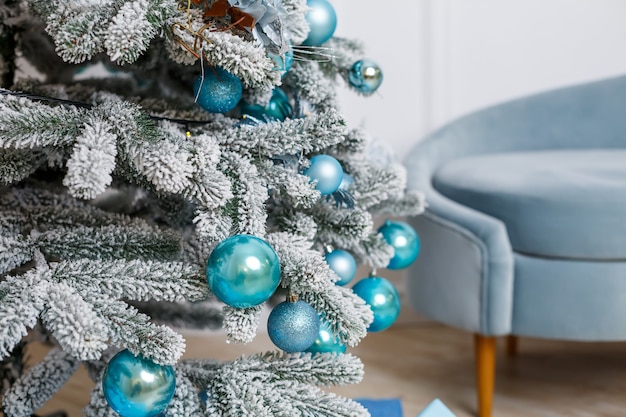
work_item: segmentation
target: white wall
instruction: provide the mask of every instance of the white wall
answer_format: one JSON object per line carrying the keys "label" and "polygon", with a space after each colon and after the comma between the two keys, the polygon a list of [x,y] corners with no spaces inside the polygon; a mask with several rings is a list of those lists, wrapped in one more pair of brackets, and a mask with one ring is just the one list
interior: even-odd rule
{"label": "white wall", "polygon": [[626,0],[384,0],[331,0],[338,14],[337,35],[364,40],[367,50],[367,56],[377,61],[383,70],[385,78],[379,92],[369,99],[362,98],[346,90],[340,93],[341,108],[352,126],[362,126],[376,138],[390,144],[400,157],[422,136],[443,123],[470,111],[512,98],[555,87],[622,74],[626,74]]}

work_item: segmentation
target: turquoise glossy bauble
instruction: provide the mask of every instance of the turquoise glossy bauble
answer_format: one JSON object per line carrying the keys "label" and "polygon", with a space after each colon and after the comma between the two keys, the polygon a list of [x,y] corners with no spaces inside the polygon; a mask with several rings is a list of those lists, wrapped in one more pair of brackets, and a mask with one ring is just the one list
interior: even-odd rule
{"label": "turquoise glossy bauble", "polygon": [[385,330],[393,324],[399,315],[401,305],[399,295],[393,284],[384,278],[378,277],[369,277],[361,280],[356,283],[353,288],[354,293],[364,300],[371,308],[374,316],[374,320],[369,326],[368,331],[375,332]]}
{"label": "turquoise glossy bauble", "polygon": [[246,308],[256,306],[267,300],[276,290],[280,282],[280,266],[278,258],[272,247],[262,239],[248,235],[234,235],[219,243],[212,252],[207,263],[207,279],[209,287],[219,300],[231,306],[238,308]]}
{"label": "turquoise glossy bauble", "polygon": [[241,107],[241,111],[242,115],[249,115],[260,121],[273,120],[283,121],[287,118],[293,115],[293,110],[288,96],[281,88],[275,88],[273,91],[272,96],[267,106],[254,105],[242,102]]}
{"label": "turquoise glossy bauble", "polygon": [[328,195],[334,193],[339,187],[342,181],[343,175],[343,170],[339,162],[334,157],[327,155],[317,155],[311,158],[310,165],[304,172],[304,175],[308,176],[312,181],[316,181],[315,188],[323,195]]}
{"label": "turquoise glossy bauble", "polygon": [[325,259],[329,266],[341,279],[335,283],[342,286],[348,284],[355,277],[357,270],[357,264],[353,256],[348,252],[340,249],[336,249],[325,255]]}
{"label": "turquoise glossy bauble", "polygon": [[323,320],[320,323],[320,329],[317,337],[314,343],[310,347],[306,349],[306,352],[315,353],[334,353],[341,354],[346,352],[346,345],[341,343],[337,337],[332,332],[329,323]]}
{"label": "turquoise glossy bauble", "polygon": [[174,370],[172,366],[162,366],[142,357],[133,355],[129,350],[125,349],[116,354],[109,362],[102,379],[102,386],[105,397],[110,407],[123,417],[154,417],[166,409],[174,394],[176,383]]}
{"label": "turquoise glossy bauble", "polygon": [[267,328],[269,337],[277,347],[287,352],[302,352],[311,346],[315,341],[319,333],[320,323],[318,313],[307,303],[301,300],[294,302],[286,301],[279,304],[273,309],[268,318]]}
{"label": "turquoise glossy bauble", "polygon": [[320,46],[331,38],[335,31],[337,24],[337,18],[336,13],[331,3],[326,0],[307,0],[307,5],[310,9],[306,15],[306,19],[309,25],[310,30],[307,38],[303,43],[303,45],[310,46]]}
{"label": "turquoise glossy bauble", "polygon": [[420,245],[420,241],[418,236],[414,229],[408,224],[404,222],[387,220],[378,230],[390,246],[394,247],[394,255],[386,268],[395,270],[405,268],[415,261],[419,255]]}
{"label": "turquoise glossy bauble", "polygon": [[205,110],[212,113],[222,113],[232,110],[240,100],[242,95],[242,84],[239,78],[219,67],[215,67],[206,70],[203,76],[198,76],[195,81],[194,86],[194,97],[197,97],[197,103]]}
{"label": "turquoise glossy bauble", "polygon": [[351,86],[361,93],[368,95],[374,93],[380,86],[383,80],[383,75],[381,70],[375,62],[367,59],[363,59],[354,63],[349,72],[349,82]]}

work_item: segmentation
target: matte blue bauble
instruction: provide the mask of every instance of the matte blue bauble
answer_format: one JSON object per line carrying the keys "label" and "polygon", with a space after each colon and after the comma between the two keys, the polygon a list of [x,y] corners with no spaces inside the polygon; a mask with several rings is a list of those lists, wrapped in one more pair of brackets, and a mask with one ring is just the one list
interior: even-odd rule
{"label": "matte blue bauble", "polygon": [[335,283],[342,286],[348,284],[354,278],[357,271],[357,264],[353,256],[348,252],[340,249],[336,249],[325,255],[325,259],[329,266],[341,279]]}
{"label": "matte blue bauble", "polygon": [[176,383],[174,370],[172,366],[162,366],[140,356],[133,355],[129,350],[125,349],[116,354],[109,362],[102,379],[102,386],[105,397],[110,407],[123,417],[154,417],[166,409],[174,394]]}
{"label": "matte blue bauble", "polygon": [[411,226],[404,222],[387,220],[378,230],[390,246],[394,247],[394,255],[386,268],[395,270],[407,267],[416,260],[419,254],[420,246],[420,241],[418,235]]}
{"label": "matte blue bauble", "polygon": [[374,93],[380,86],[383,80],[383,75],[381,70],[376,63],[367,59],[363,59],[354,63],[349,72],[349,82],[351,86],[361,93],[368,95]]}
{"label": "matte blue bauble", "polygon": [[272,96],[267,106],[254,105],[242,102],[241,109],[242,114],[251,116],[261,121],[265,121],[266,119],[283,121],[287,118],[293,115],[293,109],[290,103],[289,98],[283,90],[279,88],[275,88],[273,91]]}
{"label": "matte blue bauble", "polygon": [[328,195],[334,193],[339,187],[343,178],[343,170],[339,162],[331,156],[327,155],[317,155],[311,158],[310,165],[304,172],[312,181],[317,181],[315,187],[323,195]]}
{"label": "matte blue bauble", "polygon": [[315,353],[334,353],[341,354],[346,352],[346,345],[341,343],[337,337],[331,331],[329,323],[323,320],[320,323],[320,329],[317,337],[314,343],[310,347],[306,349],[306,352]]}
{"label": "matte blue bauble", "polygon": [[302,352],[311,346],[315,341],[319,333],[320,323],[318,313],[307,303],[301,300],[296,302],[285,301],[277,305],[271,312],[268,318],[267,328],[269,336],[273,343],[279,348],[287,352]]}
{"label": "matte blue bauble", "polygon": [[332,5],[326,0],[307,0],[307,5],[310,9],[306,15],[306,19],[309,25],[310,30],[307,38],[303,43],[303,45],[310,46],[320,46],[331,38],[335,31],[337,24],[337,18],[336,13]]}
{"label": "matte blue bauble", "polygon": [[280,282],[280,266],[278,258],[272,247],[262,239],[248,235],[234,235],[219,243],[212,252],[207,263],[207,279],[209,287],[219,300],[231,306],[238,308],[246,308],[255,306],[264,302],[274,293]]}
{"label": "matte blue bauble", "polygon": [[242,95],[242,84],[239,78],[219,67],[215,67],[205,71],[204,76],[198,76],[195,81],[194,86],[194,96],[197,97],[197,102],[202,108],[211,113],[222,113],[232,110],[240,100]]}
{"label": "matte blue bauble", "polygon": [[394,285],[384,278],[378,277],[369,277],[361,280],[354,285],[353,291],[369,305],[373,312],[374,320],[369,326],[368,331],[372,332],[376,332],[384,330],[391,326],[398,317],[400,310],[400,297]]}

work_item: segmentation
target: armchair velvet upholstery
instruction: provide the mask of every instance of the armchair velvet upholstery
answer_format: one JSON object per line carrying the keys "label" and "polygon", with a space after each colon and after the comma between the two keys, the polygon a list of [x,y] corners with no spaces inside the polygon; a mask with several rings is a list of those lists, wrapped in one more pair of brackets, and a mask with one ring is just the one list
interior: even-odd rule
{"label": "armchair velvet upholstery", "polygon": [[[626,340],[626,162],[626,76],[559,89],[527,97],[475,112],[445,126],[418,143],[405,160],[409,175],[409,187],[424,191],[428,205],[425,214],[409,220],[418,232],[422,244],[419,258],[408,270],[409,301],[417,311],[434,320],[472,332],[479,337],[514,335],[585,341]],[[481,417],[490,415],[490,399],[478,405]]]}

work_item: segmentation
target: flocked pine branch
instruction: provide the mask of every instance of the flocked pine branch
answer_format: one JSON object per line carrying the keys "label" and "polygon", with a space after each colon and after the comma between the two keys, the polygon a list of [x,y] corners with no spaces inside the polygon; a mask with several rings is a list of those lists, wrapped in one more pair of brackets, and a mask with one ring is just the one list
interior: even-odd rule
{"label": "flocked pine branch", "polygon": [[67,353],[80,360],[94,360],[99,358],[101,354],[108,346],[107,323],[75,289],[65,283],[61,282],[50,286],[46,299],[45,307],[40,316],[42,322],[46,329],[54,334],[59,346]]}
{"label": "flocked pine branch", "polygon": [[285,27],[290,34],[290,40],[295,44],[300,44],[305,40],[309,32],[309,27],[305,17],[307,9],[307,5],[306,0],[283,0],[282,4],[287,14],[284,20]]}
{"label": "flocked pine branch", "polygon": [[341,287],[336,285],[328,287],[324,290],[317,293],[308,292],[300,294],[301,299],[307,302],[317,311],[324,311],[324,319],[328,320],[333,334],[338,338],[341,343],[345,343],[349,346],[356,346],[367,334],[367,329],[373,320],[373,314],[369,306],[349,288]]}
{"label": "flocked pine branch", "polygon": [[59,1],[46,2],[39,0],[31,0],[30,3],[35,10],[45,17],[47,31],[55,41],[57,53],[67,62],[76,63],[82,62],[105,50],[112,60],[121,64],[134,62],[147,48],[150,42],[157,34],[163,35],[165,21],[176,13],[176,2],[160,0],[147,0],[104,2],[96,2],[82,1],[70,3]]}
{"label": "flocked pine branch", "polygon": [[67,283],[82,293],[87,293],[95,291],[103,297],[116,299],[127,297],[137,301],[147,301],[153,299],[168,301],[195,301],[204,300],[208,295],[204,271],[194,266],[176,262],[143,261],[135,259],[126,261],[121,259],[110,261],[102,260],[80,259],[79,260],[65,261],[52,265],[52,278],[58,281]]}
{"label": "flocked pine branch", "polygon": [[45,161],[46,157],[42,151],[38,150],[26,150],[21,149],[17,150],[4,150],[0,155],[0,186],[18,182],[26,178],[35,172]]}
{"label": "flocked pine branch", "polygon": [[76,370],[80,363],[78,360],[62,350],[57,348],[50,351],[44,359],[33,366],[19,379],[15,383],[5,395],[2,403],[5,412],[9,415],[17,417],[29,417],[60,389]]}
{"label": "flocked pine branch", "polygon": [[108,323],[110,342],[115,345],[125,347],[135,354],[139,354],[160,364],[175,364],[180,358],[185,348],[184,339],[167,326],[151,324],[149,316],[141,313],[135,308],[121,301],[111,300],[99,300],[94,297],[89,300],[99,313]]}
{"label": "flocked pine branch", "polygon": [[[360,381],[363,374],[363,365],[359,360],[351,355],[341,355],[327,354],[311,356],[311,354],[266,353],[246,357],[233,361],[220,364],[195,360],[184,361],[176,367],[202,390],[207,391],[207,410],[224,416],[256,415],[323,416],[329,415],[342,416],[368,416],[367,412],[359,405],[349,400],[319,391],[315,386],[341,385]],[[306,395],[294,395],[294,391],[300,394],[309,391]]]}
{"label": "flocked pine branch", "polygon": [[202,17],[201,10],[193,9],[188,13],[180,12],[176,15],[168,19],[167,24],[172,30],[172,35],[167,41],[167,46],[173,60],[188,64],[194,63],[200,56],[204,56],[208,63],[205,71],[211,71],[209,65],[218,66],[241,79],[245,86],[269,91],[275,86],[280,84],[281,72],[276,70],[274,62],[268,57],[264,48],[259,44],[247,41],[227,31],[215,30],[216,28],[208,27]]}
{"label": "flocked pine branch", "polygon": [[224,309],[224,330],[227,336],[228,341],[238,343],[248,343],[253,340],[257,333],[260,317],[261,307],[259,306],[241,309],[225,306]]}
{"label": "flocked pine branch", "polygon": [[234,151],[252,158],[269,158],[278,155],[296,155],[302,153],[309,153],[327,148],[342,141],[344,136],[348,133],[346,123],[336,110],[331,109],[326,112],[322,112],[305,118],[293,119],[287,119],[282,122],[277,121],[269,123],[263,123],[255,125],[243,125],[237,129],[226,130],[217,137],[220,144]]}
{"label": "flocked pine branch", "polygon": [[296,61],[285,77],[287,81],[290,85],[298,85],[300,97],[311,103],[319,112],[337,107],[335,90],[332,82],[327,79],[322,71],[314,62],[302,61]]}
{"label": "flocked pine branch", "polygon": [[36,266],[17,277],[8,275],[0,284],[0,359],[9,355],[11,351],[27,333],[28,329],[34,327],[40,314],[45,307],[51,283],[45,278],[49,271],[41,253],[35,251]]}
{"label": "flocked pine branch", "polygon": [[385,215],[386,216],[396,217],[405,216],[414,216],[422,214],[427,206],[424,194],[422,192],[415,190],[408,190],[401,197],[384,201],[370,208],[370,212],[375,213],[381,216]]}

